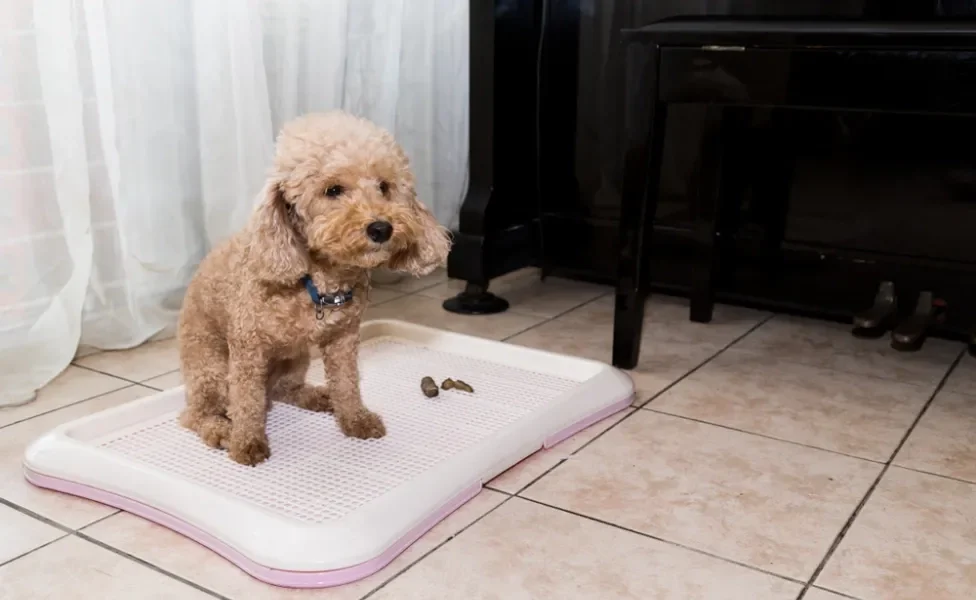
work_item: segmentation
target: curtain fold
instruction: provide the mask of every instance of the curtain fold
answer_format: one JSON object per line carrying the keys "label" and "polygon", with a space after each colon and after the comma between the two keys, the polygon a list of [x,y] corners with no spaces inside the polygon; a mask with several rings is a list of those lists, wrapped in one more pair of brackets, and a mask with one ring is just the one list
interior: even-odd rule
{"label": "curtain fold", "polygon": [[387,126],[401,141],[417,171],[419,192],[445,225],[454,225],[467,178],[467,3],[440,0],[384,0],[174,0],[147,2],[124,0],[25,0],[0,6],[0,198],[0,388],[0,406],[24,402],[68,365],[78,348],[119,349],[173,334],[184,291],[199,261],[214,246],[246,223],[270,163],[275,133],[285,121],[305,112],[343,108]]}

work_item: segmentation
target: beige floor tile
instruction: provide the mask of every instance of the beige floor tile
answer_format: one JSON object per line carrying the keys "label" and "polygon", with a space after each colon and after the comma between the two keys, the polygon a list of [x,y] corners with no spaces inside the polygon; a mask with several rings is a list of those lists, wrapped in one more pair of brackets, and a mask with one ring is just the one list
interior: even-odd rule
{"label": "beige floor tile", "polygon": [[305,595],[320,599],[358,599],[498,505],[507,497],[502,494],[485,490],[430,531],[380,572],[357,582],[336,588],[303,593],[267,585],[252,578],[211,551],[169,530],[128,514],[120,513],[85,530],[85,534],[224,596],[231,598],[273,600]]}
{"label": "beige floor tile", "polygon": [[976,358],[966,354],[961,360],[953,372],[948,379],[944,388],[946,390],[976,396]]}
{"label": "beige floor tile", "polygon": [[45,599],[70,600],[131,600],[135,598],[150,600],[172,599],[179,600],[212,599],[208,595],[171,578],[75,536],[69,536],[0,568],[0,598],[15,600]]}
{"label": "beige floor tile", "polygon": [[118,389],[129,386],[130,382],[74,366],[69,366],[61,374],[41,390],[33,401],[16,407],[0,408],[0,427],[13,423]]}
{"label": "beige floor tile", "polygon": [[[627,372],[633,381],[636,389],[634,406],[640,406],[653,396],[719,351],[720,347],[709,344],[696,344],[675,342],[669,343],[648,341],[643,344],[639,363],[636,369]],[[511,338],[508,342],[523,346],[595,360],[608,364],[612,363],[612,327],[602,328],[561,316]]]}
{"label": "beige floor tile", "polygon": [[438,300],[420,295],[407,296],[367,309],[365,319],[398,319],[422,325],[490,339],[500,340],[538,324],[543,318],[509,312],[483,316],[469,316],[456,314],[445,311]]}
{"label": "beige floor tile", "polygon": [[[553,277],[541,282],[538,269],[528,269],[491,281],[490,290],[510,302],[510,310],[521,313],[550,318],[556,316],[610,292],[611,287]],[[465,282],[458,280],[451,280],[419,292],[424,295],[443,300],[454,296],[463,290]]]}
{"label": "beige floor tile", "polygon": [[[697,323],[689,320],[689,305],[687,299],[658,294],[651,297],[646,306],[642,333],[645,347],[648,343],[679,342],[697,344],[707,344],[723,347],[746,333],[769,316],[767,313],[746,308],[720,304],[715,306],[714,317],[710,323]],[[612,327],[614,310],[614,295],[608,295],[568,313],[570,317],[602,327]]]}
{"label": "beige floor tile", "polygon": [[106,351],[84,357],[76,360],[77,364],[133,381],[143,381],[179,368],[178,344],[175,338],[165,340],[146,343],[131,349],[115,351]]}
{"label": "beige floor tile", "polygon": [[527,489],[522,495],[802,581],[809,577],[880,470],[882,465],[643,410],[623,422]]}
{"label": "beige floor tile", "polygon": [[63,531],[2,504],[0,504],[0,557],[0,565],[30,551],[65,535]]}
{"label": "beige floor tile", "polygon": [[494,290],[493,291],[510,302],[511,310],[522,313],[550,318],[554,317],[608,293],[611,289],[601,285],[558,278],[548,278],[544,281],[534,278],[521,280]]}
{"label": "beige floor tile", "polygon": [[624,531],[520,499],[514,498],[386,586],[375,596],[376,600],[464,600],[491,599],[521,600],[536,599],[610,600],[623,599],[646,600],[793,600],[801,587],[797,584],[629,532]]}
{"label": "beige floor tile", "polygon": [[97,348],[88,345],[80,344],[77,348],[75,354],[74,359],[78,359],[95,354],[96,354],[102,351]]}
{"label": "beige floor tile", "polygon": [[369,293],[369,305],[375,306],[403,296],[404,293],[378,286],[374,286]]}
{"label": "beige floor tile", "polygon": [[[457,279],[450,279],[445,276],[438,284],[417,292],[423,295],[441,300],[445,300],[458,294],[465,288],[467,282]],[[490,285],[490,292],[499,293],[499,289],[518,281],[539,281],[540,269],[528,267],[501,276],[491,280]]]}
{"label": "beige floor tile", "polygon": [[804,600],[849,600],[849,597],[842,596],[829,591],[816,588],[811,588],[804,597]]}
{"label": "beige floor tile", "polygon": [[775,357],[730,349],[656,399],[653,405],[654,410],[687,417],[878,461],[887,461],[934,390],[934,385],[922,386],[822,369],[782,360]]}
{"label": "beige floor tile", "polygon": [[887,338],[871,340],[857,338],[851,335],[849,325],[785,316],[776,316],[739,343],[736,348],[760,353],[799,363],[842,371],[927,385],[936,385],[945,374],[953,361],[962,349],[962,344],[939,339],[928,339],[920,351],[913,353],[898,352],[892,349]]}
{"label": "beige floor tile", "polygon": [[895,464],[923,471],[976,482],[976,396],[952,393],[942,391],[935,399],[895,459]]}
{"label": "beige floor tile", "polygon": [[[637,368],[629,372],[637,390],[635,406],[643,405],[647,400],[708,359],[737,337],[733,333],[749,329],[730,325],[740,323],[737,309],[722,307],[718,311],[722,316],[719,327],[723,332],[708,333],[695,327],[689,327],[684,323],[671,322],[670,327],[663,322],[677,309],[687,318],[686,312],[671,298],[654,298],[649,305],[649,320],[645,327],[640,358]],[[609,364],[612,360],[613,317],[612,308],[603,298],[509,339],[511,343],[600,361]],[[759,322],[746,318],[750,328]]]}
{"label": "beige floor tile", "polygon": [[893,467],[886,474],[857,518],[816,582],[820,586],[863,599],[904,600],[934,599],[945,600],[971,600],[976,589],[976,486],[965,483]]}
{"label": "beige floor tile", "polygon": [[144,385],[155,388],[159,390],[166,390],[183,385],[182,374],[180,370],[176,370],[147,380],[142,383]]}
{"label": "beige floor tile", "polygon": [[138,386],[131,386],[13,425],[0,429],[0,497],[70,528],[78,528],[115,512],[113,508],[71,496],[37,488],[26,482],[22,470],[22,461],[24,450],[32,441],[58,425],[154,393],[151,389]]}
{"label": "beige floor tile", "polygon": [[493,488],[512,494],[516,493],[564,459],[572,459],[572,453],[580,448],[633,412],[631,408],[611,416],[579,432],[551,448],[540,450],[490,481],[488,485]]}
{"label": "beige floor tile", "polygon": [[439,269],[426,276],[418,278],[409,275],[405,275],[396,282],[387,284],[378,284],[375,286],[403,293],[414,293],[447,281],[447,274],[446,269]]}

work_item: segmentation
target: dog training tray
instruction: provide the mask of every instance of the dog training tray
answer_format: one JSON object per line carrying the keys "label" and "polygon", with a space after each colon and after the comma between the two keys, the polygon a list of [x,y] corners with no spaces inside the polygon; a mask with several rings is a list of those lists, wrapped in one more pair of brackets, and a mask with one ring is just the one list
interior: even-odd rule
{"label": "dog training tray", "polygon": [[[184,403],[184,388],[175,388],[58,427],[28,447],[24,460],[25,476],[33,484],[109,504],[168,527],[210,548],[261,581],[287,587],[325,587],[351,582],[375,573],[442,519],[477,494],[483,484],[521,460],[630,405],[634,386],[626,375],[604,364],[392,321],[374,321],[363,324],[360,362],[362,395],[367,406],[382,415],[389,433],[380,440],[362,440],[343,437],[332,416],[275,403],[267,423],[272,458],[254,467],[238,465],[222,451],[207,447],[195,434],[180,427],[176,419]],[[428,399],[419,388],[422,377],[462,379],[474,388],[473,394],[450,390]],[[322,364],[313,361],[308,381],[323,383]]]}

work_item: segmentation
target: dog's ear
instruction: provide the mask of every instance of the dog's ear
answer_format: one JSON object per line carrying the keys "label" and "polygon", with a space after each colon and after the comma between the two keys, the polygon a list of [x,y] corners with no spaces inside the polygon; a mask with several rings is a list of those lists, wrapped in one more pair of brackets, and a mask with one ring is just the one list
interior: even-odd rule
{"label": "dog's ear", "polygon": [[297,219],[291,211],[278,182],[273,180],[267,183],[262,193],[263,199],[252,217],[249,253],[251,264],[256,267],[256,275],[262,280],[286,283],[299,280],[308,270],[308,258],[301,235],[296,229]]}
{"label": "dog's ear", "polygon": [[410,197],[410,201],[413,214],[410,242],[404,250],[394,255],[390,262],[390,269],[406,272],[416,276],[422,276],[428,274],[437,268],[445,264],[451,245],[451,239],[447,229],[440,225],[430,211],[414,197]]}

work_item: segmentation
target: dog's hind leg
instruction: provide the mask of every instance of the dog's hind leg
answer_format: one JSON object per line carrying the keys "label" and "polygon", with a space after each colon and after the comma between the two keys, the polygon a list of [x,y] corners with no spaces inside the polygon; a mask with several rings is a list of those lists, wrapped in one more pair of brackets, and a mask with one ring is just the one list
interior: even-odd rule
{"label": "dog's hind leg", "polygon": [[228,368],[228,359],[226,345],[218,336],[188,334],[181,337],[181,363],[186,391],[186,406],[180,416],[180,423],[186,428],[196,432],[207,445],[216,448],[225,448],[230,434],[231,423],[227,416],[228,394],[227,372]]}
{"label": "dog's hind leg", "polygon": [[332,404],[326,387],[308,384],[306,378],[310,362],[308,354],[295,358],[276,362],[273,366],[268,386],[268,397],[272,400],[289,404],[308,410],[319,412],[332,412]]}

